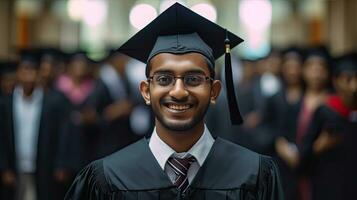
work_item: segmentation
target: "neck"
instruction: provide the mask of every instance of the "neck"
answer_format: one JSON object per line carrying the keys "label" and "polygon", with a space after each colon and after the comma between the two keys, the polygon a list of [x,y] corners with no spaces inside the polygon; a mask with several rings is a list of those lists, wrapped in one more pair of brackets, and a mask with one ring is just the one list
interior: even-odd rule
{"label": "neck", "polygon": [[156,131],[159,137],[169,146],[174,150],[179,153],[182,152],[186,152],[199,140],[202,135],[204,131],[204,125],[203,121],[194,127],[188,130],[182,131],[175,131],[168,129],[165,127],[156,119]]}
{"label": "neck", "polygon": [[23,91],[23,93],[24,97],[28,97],[31,96],[34,90],[34,87],[22,87]]}

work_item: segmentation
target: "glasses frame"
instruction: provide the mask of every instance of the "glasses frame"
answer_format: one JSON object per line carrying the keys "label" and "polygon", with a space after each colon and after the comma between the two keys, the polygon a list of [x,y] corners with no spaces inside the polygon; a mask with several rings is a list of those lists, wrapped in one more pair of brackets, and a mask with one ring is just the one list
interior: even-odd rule
{"label": "glasses frame", "polygon": [[[147,78],[147,80],[150,84],[150,82],[154,82],[154,76],[159,75],[164,75],[172,77],[173,79],[172,83],[171,83],[166,86],[161,85],[157,84],[153,84],[153,85],[158,86],[164,88],[169,88],[173,87],[176,83],[177,79],[181,79],[183,82],[185,88],[196,88],[203,85],[203,83],[207,82],[209,79],[212,82],[214,79],[212,77],[203,75],[204,74],[188,74],[181,76],[175,76],[171,74],[155,74]],[[198,75],[203,77],[204,79],[204,81],[200,84],[196,86],[192,86],[185,84],[185,80],[184,82],[185,77],[189,76],[192,75]]]}

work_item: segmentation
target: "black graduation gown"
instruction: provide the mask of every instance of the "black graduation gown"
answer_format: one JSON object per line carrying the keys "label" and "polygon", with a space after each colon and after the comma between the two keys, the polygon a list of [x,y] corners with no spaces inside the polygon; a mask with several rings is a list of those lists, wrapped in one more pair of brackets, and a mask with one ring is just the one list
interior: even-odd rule
{"label": "black graduation gown", "polygon": [[[0,91],[0,177],[1,175],[1,174],[5,168],[5,157],[6,159],[5,150],[6,143],[5,138],[5,127],[4,123],[5,121],[3,113],[4,113],[4,95],[3,97]],[[4,194],[4,188],[2,184],[2,182],[0,179],[0,199],[5,199]]]}
{"label": "black graduation gown", "polygon": [[[357,184],[357,171],[357,160],[356,156],[357,150],[357,135],[357,122],[351,122],[327,105],[323,105],[317,109],[310,124],[307,134],[304,139],[301,149],[301,164],[300,169],[311,173],[313,200],[327,200],[350,199],[354,199],[356,195],[355,188]],[[313,152],[313,145],[317,138],[318,138],[324,129],[331,134],[339,135],[342,139],[342,142],[336,146],[319,155],[315,155]]]}
{"label": "black graduation gown", "polygon": [[[284,88],[278,92],[278,93],[267,99],[266,105],[262,115],[262,123],[260,126],[261,130],[271,135],[274,139],[277,137],[283,137],[289,141],[289,142],[296,143],[296,139],[297,123],[298,118],[301,107],[301,98],[296,102],[292,104],[287,101],[285,88]],[[272,150],[273,156],[277,161],[278,166],[281,174],[281,178],[285,196],[286,199],[292,200],[297,199],[298,194],[297,187],[298,173],[292,169],[276,154],[275,150]]]}
{"label": "black graduation gown", "polygon": [[129,116],[120,118],[115,120],[111,122],[106,121],[102,116],[104,109],[116,101],[111,97],[109,90],[102,80],[98,80],[95,88],[91,94],[88,98],[87,105],[95,109],[99,115],[99,123],[94,126],[87,127],[87,130],[91,131],[91,135],[95,136],[95,145],[96,145],[94,158],[97,159],[103,157],[112,153],[138,140],[139,136],[134,134],[130,127]]}
{"label": "black graduation gown", "polygon": [[220,138],[216,139],[207,158],[195,177],[185,194],[181,194],[179,190],[174,186],[166,174],[161,168],[152,153],[148,145],[148,141],[145,138],[111,155],[92,163],[82,170],[73,183],[65,198],[67,200],[99,200],[136,199],[155,200],[162,199],[166,200],[177,199],[206,199],[217,200],[221,199],[230,200],[251,200],[256,199],[263,200],[282,200],[283,196],[277,169],[272,161],[267,157],[262,156],[238,145],[236,145]]}
{"label": "black graduation gown", "polygon": [[[40,121],[37,146],[37,154],[35,178],[37,194],[37,199],[42,200],[55,199],[50,195],[54,195],[53,191],[54,189],[54,180],[53,176],[55,160],[57,157],[57,152],[58,138],[61,133],[65,116],[63,105],[64,101],[59,93],[49,89],[43,96]],[[3,148],[6,156],[4,159],[3,169],[9,169],[17,173],[16,162],[15,141],[13,111],[13,95],[4,100],[4,112],[0,115],[4,115],[3,128],[4,132],[2,138],[5,145]],[[10,192],[15,188],[7,188],[8,195],[6,199],[12,199],[14,194]]]}
{"label": "black graduation gown", "polygon": [[[227,105],[226,92],[224,88],[222,88],[221,94],[217,100],[216,106],[211,106],[208,111],[206,116],[207,126],[215,136],[221,137],[242,146],[250,149],[254,151],[265,155],[270,151],[272,144],[274,138],[269,134],[256,128],[248,128],[244,126],[234,125],[231,124],[229,116],[229,111]],[[237,85],[240,90],[236,90],[237,95],[237,99],[241,99],[238,104],[244,119],[248,113],[254,111],[255,107],[253,94],[252,89],[250,85]]]}

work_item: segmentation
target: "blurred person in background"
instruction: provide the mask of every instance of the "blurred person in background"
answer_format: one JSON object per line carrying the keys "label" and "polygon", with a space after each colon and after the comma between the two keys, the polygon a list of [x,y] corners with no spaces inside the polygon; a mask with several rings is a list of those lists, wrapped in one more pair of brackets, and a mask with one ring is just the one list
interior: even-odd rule
{"label": "blurred person in background", "polygon": [[[297,126],[295,142],[289,142],[286,138],[282,137],[276,140],[276,151],[279,157],[289,166],[293,169],[296,169],[299,164],[299,155],[298,148],[300,148],[304,137],[308,133],[308,128],[311,123],[313,115],[317,108],[325,102],[330,92],[330,77],[331,59],[328,50],[324,47],[317,47],[309,50],[303,65],[303,79],[305,83],[305,92],[301,102],[301,104],[296,126]],[[305,169],[299,173],[298,188],[298,200],[312,200],[312,191],[310,177],[308,169]]]}
{"label": "blurred person in background", "polygon": [[12,94],[4,100],[4,105],[2,114],[4,119],[2,126],[1,137],[4,142],[5,159],[3,157],[3,171],[0,173],[2,184],[6,186],[6,194],[5,199],[31,200],[37,199],[42,200],[53,199],[54,181],[54,165],[57,154],[57,141],[59,133],[62,129],[61,107],[58,99],[44,92],[43,88],[38,84],[39,56],[38,52],[33,50],[24,50],[20,61],[16,71],[17,83],[15,88]]}
{"label": "blurred person in background", "polygon": [[[0,176],[5,169],[5,160],[6,156],[5,152],[6,148],[6,141],[4,137],[5,135],[5,126],[4,121],[5,123],[5,116],[2,114],[5,112],[4,101],[7,96],[11,95],[11,94],[16,82],[16,62],[12,62],[5,60],[7,61],[1,61],[0,64],[0,118]],[[5,189],[3,186],[3,181],[0,181],[0,199],[5,199]]]}
{"label": "blurred person in background", "polygon": [[65,131],[60,136],[58,149],[59,152],[56,164],[56,168],[57,168],[55,176],[57,181],[62,184],[58,186],[58,192],[61,193],[61,199],[71,182],[74,175],[80,168],[93,159],[96,149],[97,136],[92,134],[91,127],[89,126],[95,118],[95,114],[90,107],[87,106],[88,98],[94,89],[95,83],[90,72],[91,63],[84,51],[77,51],[71,54],[68,54],[67,63],[64,73],[59,76],[55,84],[56,89],[62,93],[66,98],[68,102],[66,110],[67,112],[68,120],[66,120]]}
{"label": "blurred person in background", "polygon": [[60,65],[63,59],[63,58],[60,51],[54,48],[42,48],[40,49],[41,53],[41,56],[39,72],[39,76],[40,84],[42,85],[44,89],[55,89],[56,91],[55,84],[55,83],[59,75],[60,69]]}
{"label": "blurred person in background", "polygon": [[281,86],[280,74],[281,62],[281,52],[276,49],[272,49],[270,53],[265,58],[258,60],[257,65],[257,69],[259,76],[257,80],[255,81],[255,85],[253,90],[254,94],[255,108],[255,112],[253,112],[248,116],[246,120],[251,127],[256,127],[260,123],[261,119],[261,112],[264,110],[266,99],[274,95],[280,90]]}
{"label": "blurred person in background", "polygon": [[[302,69],[303,59],[303,55],[301,50],[295,47],[291,47],[282,52],[282,66],[281,70],[282,80],[282,88],[273,96],[267,99],[266,105],[263,113],[262,114],[262,121],[261,126],[263,130],[278,139],[283,138],[290,142],[294,143],[296,142],[297,120],[300,111],[303,94]],[[277,159],[282,177],[283,189],[284,189],[285,199],[293,200],[297,198],[297,177],[295,170],[291,169],[274,151],[274,155]],[[275,145],[275,142],[271,143]]]}
{"label": "blurred person in background", "polygon": [[[68,118],[70,110],[70,103],[68,99],[55,85],[60,72],[61,63],[65,61],[62,53],[58,49],[52,48],[38,48],[41,55],[38,76],[39,83],[43,89],[45,94],[53,99],[58,99],[55,101],[60,102],[57,106],[61,107],[60,112],[58,114],[62,120],[61,123],[63,127],[68,124]],[[69,181],[67,170],[64,168],[55,164],[54,176],[55,182],[52,199],[63,199],[66,188],[66,182]],[[63,128],[63,131],[59,133],[58,137],[56,137],[57,150],[61,149],[59,141],[63,134],[64,134],[65,128]],[[59,158],[59,154],[58,153],[55,159],[57,164]]]}
{"label": "blurred person in background", "polygon": [[312,119],[306,135],[304,138],[300,153],[300,162],[303,168],[307,165],[311,168],[312,192],[312,200],[325,200],[354,199],[356,195],[355,188],[357,184],[356,176],[357,162],[356,156],[357,150],[357,139],[357,58],[356,54],[348,54],[337,59],[336,65],[333,76],[333,83],[336,93],[328,97],[325,103],[317,108]]}
{"label": "blurred person in background", "polygon": [[[251,121],[247,120],[251,114],[255,115],[255,102],[253,90],[254,84],[256,77],[256,65],[258,61],[247,59],[241,59],[241,65],[232,65],[234,72],[238,71],[237,67],[241,66],[242,75],[240,80],[236,84],[236,95],[239,100],[238,104],[242,115],[245,120],[241,126],[231,125],[229,118],[227,104],[227,99],[225,98],[226,92],[225,88],[222,88],[222,94],[218,97],[216,105],[210,108],[207,114],[207,125],[213,132],[218,133],[218,136],[226,139],[243,146],[258,152],[264,152],[265,146],[268,141],[263,132],[256,133],[256,121],[251,118]],[[220,75],[223,77],[224,72],[222,69]]]}
{"label": "blurred person in background", "polygon": [[16,83],[16,75],[15,70],[16,72],[16,67],[17,63],[14,61],[4,61],[0,62],[0,98],[4,96],[10,96]]}
{"label": "blurred person in background", "polygon": [[130,84],[127,78],[126,71],[126,66],[129,59],[126,55],[119,53],[112,49],[107,59],[103,63],[99,71],[99,79],[96,84],[95,88],[90,95],[88,99],[88,105],[95,110],[89,112],[95,113],[95,120],[93,123],[92,134],[96,134],[96,147],[95,158],[100,158],[126,146],[131,143],[137,140],[139,137],[134,134],[130,128],[129,119],[130,114],[134,105],[131,99],[130,92]]}

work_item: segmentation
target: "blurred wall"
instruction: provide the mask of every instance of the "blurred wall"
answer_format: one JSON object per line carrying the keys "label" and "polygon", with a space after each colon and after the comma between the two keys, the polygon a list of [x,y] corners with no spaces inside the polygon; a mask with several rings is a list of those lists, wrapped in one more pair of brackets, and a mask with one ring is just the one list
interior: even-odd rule
{"label": "blurred wall", "polygon": [[336,1],[328,1],[328,14],[329,12],[328,21],[328,28],[329,40],[332,53],[337,54],[341,54],[346,51],[357,50],[357,1],[353,0],[340,0]]}
{"label": "blurred wall", "polygon": [[3,0],[1,1],[0,2],[0,58],[6,59],[10,55],[11,39],[12,28],[11,25],[13,13],[12,11],[11,13],[12,7],[11,1]]}
{"label": "blurred wall", "polygon": [[[294,44],[305,46],[316,44],[326,43],[331,49],[334,54],[339,54],[352,49],[357,50],[357,23],[355,22],[357,18],[357,1],[353,0],[277,0],[271,0],[272,6],[272,22],[269,35],[272,46],[281,47],[285,47]],[[66,0],[48,0],[42,1],[20,0],[0,0],[0,58],[6,58],[14,52],[15,47],[38,46],[52,46],[67,50],[75,49],[84,45],[90,44],[91,38],[85,37],[87,29],[82,23],[71,20],[68,16],[66,4]],[[125,0],[107,0],[108,4],[108,15],[100,34],[101,42],[108,47],[116,47],[118,46],[137,31],[129,24],[129,12],[133,5],[138,2],[160,2],[160,0],[143,1]],[[238,34],[244,37],[243,31],[239,21],[239,17],[238,13],[240,0],[209,0],[216,7],[218,17],[217,22],[221,25]],[[205,0],[187,0],[187,2],[202,2]],[[238,48],[245,48],[243,44]]]}

